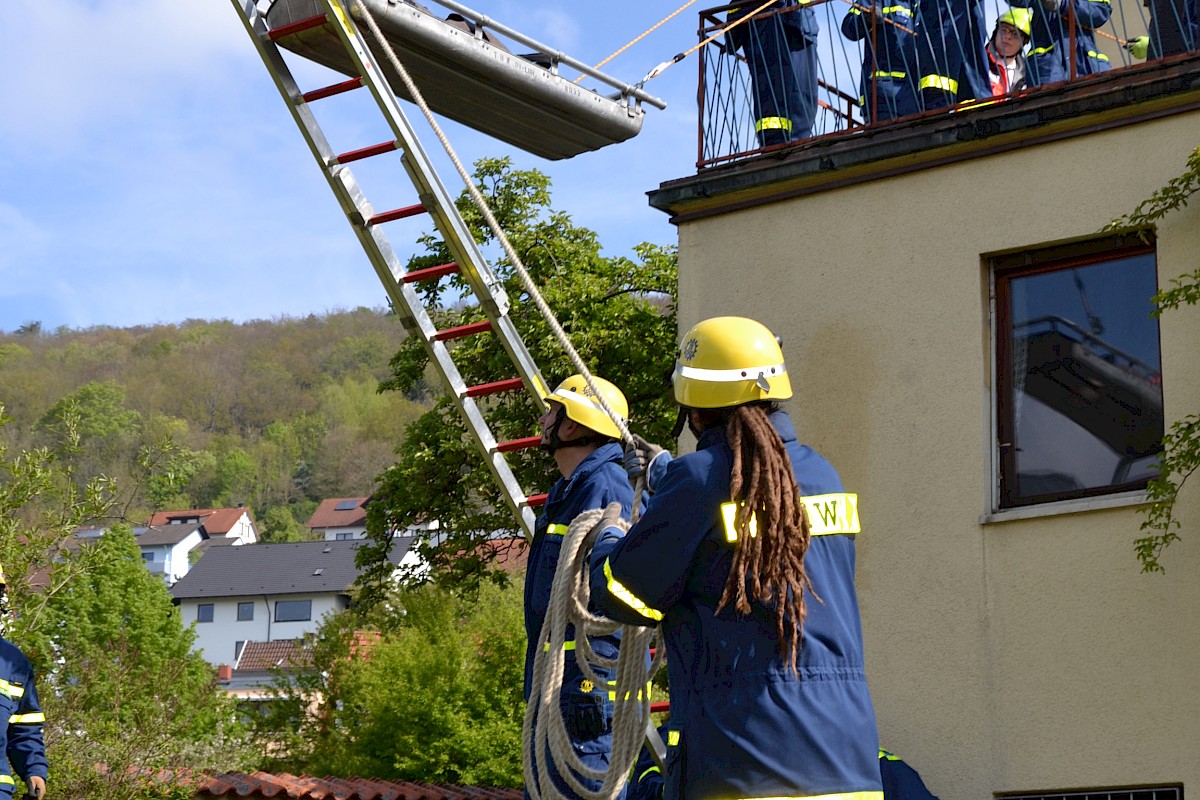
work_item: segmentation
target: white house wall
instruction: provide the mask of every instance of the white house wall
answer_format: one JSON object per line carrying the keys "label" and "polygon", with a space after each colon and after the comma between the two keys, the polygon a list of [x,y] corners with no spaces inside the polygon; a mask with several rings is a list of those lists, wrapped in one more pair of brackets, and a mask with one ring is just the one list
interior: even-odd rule
{"label": "white house wall", "polygon": [[[179,604],[184,625],[193,625],[197,636],[192,650],[201,652],[204,658],[214,666],[234,663],[237,642],[290,640],[302,638],[306,634],[315,633],[325,615],[345,609],[348,604],[344,596],[334,595],[309,596],[305,595],[280,595],[268,597],[227,597],[208,599],[185,599]],[[312,599],[312,612],[310,620],[293,622],[274,622],[275,603],[280,600],[301,600]],[[236,619],[239,602],[254,602],[254,619],[243,621]],[[213,621],[208,623],[197,622],[197,607],[205,602],[213,605]]]}

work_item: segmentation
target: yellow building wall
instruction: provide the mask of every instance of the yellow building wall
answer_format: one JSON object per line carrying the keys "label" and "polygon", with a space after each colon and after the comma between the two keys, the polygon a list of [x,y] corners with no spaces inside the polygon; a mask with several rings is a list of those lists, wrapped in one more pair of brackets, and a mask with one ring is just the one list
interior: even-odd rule
{"label": "yellow building wall", "polygon": [[[1142,575],[1132,548],[1142,517],[1135,505],[985,524],[992,493],[989,281],[983,254],[1088,237],[1184,170],[1186,157],[1200,142],[1200,114],[1195,112],[814,194],[680,225],[680,327],[720,313],[757,317],[782,336],[796,395],[788,405],[802,438],[831,459],[860,500],[864,531],[859,540],[859,578],[869,675],[883,743],[916,767],[941,800],[990,797],[992,793],[1181,782],[1200,792],[1200,486],[1187,486],[1181,508],[1183,540],[1165,551],[1166,575]],[[1200,411],[1200,307],[1170,312],[1160,325],[1167,421]],[[1159,285],[1200,265],[1200,202],[1165,219],[1158,230]]]}

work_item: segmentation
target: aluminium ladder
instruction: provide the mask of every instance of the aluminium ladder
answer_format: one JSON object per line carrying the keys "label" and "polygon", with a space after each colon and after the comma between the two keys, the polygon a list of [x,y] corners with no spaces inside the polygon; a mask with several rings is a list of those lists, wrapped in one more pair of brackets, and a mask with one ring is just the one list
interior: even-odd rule
{"label": "aluminium ladder", "polygon": [[[508,313],[510,303],[501,282],[490,269],[452,199],[438,177],[367,44],[341,0],[322,0],[326,13],[270,31],[254,0],[232,0],[276,85],[409,334],[419,337],[449,388],[473,438],[527,539],[532,540],[536,507],[544,503],[545,495],[528,496],[523,492],[506,459],[505,453],[538,446],[541,438],[536,436],[497,442],[475,398],[525,388],[543,410],[547,386]],[[332,150],[309,105],[319,100],[363,87],[368,88],[394,139],[339,154]],[[359,73],[355,78],[306,92],[301,92],[276,43],[301,32],[327,26],[336,32]],[[377,213],[367,200],[347,164],[397,151],[420,202],[406,207]],[[428,212],[454,260],[446,264],[406,273],[385,234],[386,223]],[[463,275],[486,317],[485,321],[437,331],[415,285],[457,273]],[[515,367],[518,377],[476,386],[466,386],[447,343],[487,331],[495,332]]]}

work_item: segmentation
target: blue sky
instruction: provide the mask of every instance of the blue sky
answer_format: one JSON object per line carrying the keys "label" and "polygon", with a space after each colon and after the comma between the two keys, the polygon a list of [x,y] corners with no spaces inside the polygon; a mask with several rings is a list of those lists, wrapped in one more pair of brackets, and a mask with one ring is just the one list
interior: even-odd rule
{"label": "blue sky", "polygon": [[[56,0],[26,5],[0,29],[0,147],[8,163],[0,175],[0,331],[38,320],[45,330],[181,322],[187,319],[266,319],[385,304],[384,293],[228,0]],[[446,130],[465,163],[484,156],[511,155],[520,168],[536,167],[552,177],[555,207],[569,212],[576,223],[597,231],[608,255],[625,255],[640,241],[673,244],[677,233],[664,214],[649,207],[644,193],[666,180],[693,174],[696,142],[695,57],[672,67],[645,88],[669,103],[666,112],[649,108],[641,134],[633,140],[564,161],[547,161],[450,123]],[[652,4],[630,0],[584,3],[571,0],[475,0],[467,5],[589,64],[597,63],[683,3]],[[656,64],[695,44],[698,2],[602,69],[634,83]],[[349,110],[329,124],[351,131],[366,123]],[[440,146],[416,116],[418,135],[431,154]],[[444,183],[456,195],[462,184],[454,173],[439,166]]]}

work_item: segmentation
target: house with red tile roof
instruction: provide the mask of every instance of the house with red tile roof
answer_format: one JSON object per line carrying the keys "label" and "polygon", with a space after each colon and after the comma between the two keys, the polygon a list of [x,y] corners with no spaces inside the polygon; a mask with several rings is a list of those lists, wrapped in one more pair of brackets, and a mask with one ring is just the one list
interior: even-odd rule
{"label": "house with red tile roof", "polygon": [[257,531],[249,509],[242,506],[231,508],[177,510],[155,512],[147,524],[150,528],[162,528],[172,525],[191,525],[202,523],[209,537],[214,539],[223,538],[234,544],[255,544],[258,540]]}
{"label": "house with red tile roof", "polygon": [[281,773],[253,772],[196,776],[192,775],[175,776],[172,783],[194,788],[194,798],[287,798],[291,800],[522,800],[522,789],[460,786],[409,781],[389,781],[359,778],[345,778],[298,776]]}
{"label": "house with red tile roof", "polygon": [[368,498],[364,497],[355,498],[328,498],[321,502],[308,521],[305,526],[325,540],[361,539],[366,537],[366,505]]}

